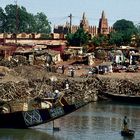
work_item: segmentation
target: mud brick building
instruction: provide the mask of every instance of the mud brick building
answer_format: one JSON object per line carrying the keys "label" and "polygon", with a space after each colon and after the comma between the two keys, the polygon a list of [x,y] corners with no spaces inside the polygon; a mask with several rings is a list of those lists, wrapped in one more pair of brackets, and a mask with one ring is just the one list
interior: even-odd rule
{"label": "mud brick building", "polygon": [[107,18],[105,17],[105,13],[103,10],[102,13],[100,20],[99,18],[99,24],[97,28],[97,26],[89,25],[88,19],[87,18],[84,12],[81,20],[80,23],[80,25],[79,26],[75,25],[73,25],[70,27],[70,24],[69,23],[65,23],[67,24],[63,26],[64,25],[59,25],[55,27],[54,28],[54,33],[64,34],[64,35],[68,33],[69,33],[69,29],[71,28],[71,31],[73,33],[75,33],[78,29],[79,27],[82,28],[92,36],[96,36],[100,34],[107,35],[112,31],[113,31],[113,28],[111,27],[109,27]]}

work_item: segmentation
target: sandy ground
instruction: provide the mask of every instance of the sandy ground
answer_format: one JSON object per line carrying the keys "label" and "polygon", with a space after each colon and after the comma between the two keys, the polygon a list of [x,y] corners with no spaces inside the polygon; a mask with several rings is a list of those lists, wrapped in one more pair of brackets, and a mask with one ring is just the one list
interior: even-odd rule
{"label": "sandy ground", "polygon": [[[98,74],[98,76],[103,77],[113,78],[122,79],[132,79],[137,81],[138,79],[140,82],[140,71],[136,72],[119,72],[121,73],[117,72],[114,72],[101,75],[102,74]],[[75,70],[75,76],[80,76],[83,77],[81,75],[85,76],[88,75],[88,69],[83,69],[83,68],[79,70]],[[70,75],[70,73],[68,69],[65,71],[65,75]]]}
{"label": "sandy ground", "polygon": [[[4,76],[0,76],[0,82],[16,81],[15,82],[26,80],[26,77],[28,80],[28,77],[32,75],[34,77],[38,77],[36,76],[43,77],[44,73],[46,73],[44,74],[48,76],[55,75],[56,77],[60,76],[58,77],[62,77],[64,78],[69,76],[69,78],[71,74],[70,73],[70,69],[68,68],[65,69],[65,73],[64,74],[60,74],[62,73],[61,69],[56,72],[58,73],[47,73],[45,69],[40,68],[33,66],[28,67],[30,66],[27,67],[29,68],[23,67],[21,67],[22,71],[22,74],[18,74],[12,70],[11,70],[7,68],[0,67],[0,73],[4,73],[6,75]],[[128,72],[130,73],[126,72],[116,73],[111,73],[100,75],[97,76],[109,78],[126,79],[129,79],[137,81],[140,81],[140,71],[138,72]],[[83,68],[79,69],[75,69],[74,74],[74,79],[78,78],[79,77],[81,78],[88,75],[88,69],[86,68]],[[89,77],[91,77],[90,75]]]}
{"label": "sandy ground", "polygon": [[128,79],[139,80],[140,82],[140,72],[132,73],[128,72],[130,73],[126,72],[121,72],[123,73],[111,73],[103,75],[99,75],[103,77],[108,77],[120,79]]}

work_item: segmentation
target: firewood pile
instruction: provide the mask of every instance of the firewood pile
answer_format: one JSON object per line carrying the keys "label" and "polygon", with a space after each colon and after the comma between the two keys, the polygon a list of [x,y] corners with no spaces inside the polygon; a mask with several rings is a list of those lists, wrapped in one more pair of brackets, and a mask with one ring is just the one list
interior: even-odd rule
{"label": "firewood pile", "polygon": [[58,78],[58,80],[52,83],[50,79],[51,78],[46,77],[43,79],[28,79],[27,81],[13,82],[9,81],[9,82],[0,83],[0,100],[6,101],[13,100],[19,100],[23,99],[24,100],[29,98],[32,99],[38,97],[44,98],[48,92],[54,92],[55,90],[59,90],[59,91],[64,93],[66,97],[71,98],[71,96],[76,99],[82,99],[86,97],[86,96],[90,96],[91,97],[93,93],[97,93],[97,91],[99,87],[98,81],[95,79],[89,79],[81,81],[77,81],[73,79],[69,79],[69,90],[65,89],[65,78]]}
{"label": "firewood pile", "polygon": [[12,68],[16,67],[20,65],[29,65],[29,61],[27,60],[25,56],[17,55],[18,56],[14,56],[14,57],[10,59],[10,61],[6,59],[0,59],[0,66],[4,66],[7,67]]}
{"label": "firewood pile", "polygon": [[45,90],[50,88],[50,87],[41,83],[33,81],[29,81],[28,83],[24,81],[22,81],[17,83],[13,82],[0,83],[0,100],[2,101],[21,100],[21,99],[25,100],[29,98],[31,99],[35,98],[39,96],[43,96],[41,95],[44,94]]}
{"label": "firewood pile", "polygon": [[[33,99],[37,97],[42,97],[40,98],[46,97],[47,92],[52,92],[56,90],[60,90],[59,91],[64,93],[67,98],[82,99],[86,98],[87,99],[92,101],[94,95],[98,95],[100,92],[98,91],[107,92],[111,92],[115,94],[128,94],[140,96],[140,81],[136,81],[128,79],[115,79],[111,77],[110,78],[106,77],[98,77],[100,76],[93,77],[89,77],[83,78],[79,77],[73,78],[59,74],[55,73],[49,73],[44,69],[40,67],[30,66],[19,66],[14,69],[15,73],[14,72],[10,73],[16,78],[12,81],[10,79],[6,81],[2,79],[0,83],[0,100],[8,101],[10,100],[14,100],[29,99],[27,98]],[[66,89],[66,85],[65,80],[68,79],[69,85],[69,89]],[[51,79],[52,75],[56,77],[56,80],[52,82]],[[21,76],[24,80],[17,80],[17,76]],[[8,70],[10,69],[6,70],[4,71],[10,71]],[[2,80],[4,81],[3,83]]]}
{"label": "firewood pile", "polygon": [[135,81],[131,79],[132,80],[128,79],[117,79],[109,78],[105,78],[103,79],[102,80],[102,89],[104,89],[104,91],[109,92],[116,94],[124,94],[129,95],[140,96],[140,81]]}

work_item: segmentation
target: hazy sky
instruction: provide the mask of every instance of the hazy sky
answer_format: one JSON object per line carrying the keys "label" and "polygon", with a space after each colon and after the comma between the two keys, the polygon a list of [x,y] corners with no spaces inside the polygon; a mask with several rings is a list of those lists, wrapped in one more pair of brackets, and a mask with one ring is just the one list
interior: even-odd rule
{"label": "hazy sky", "polygon": [[[85,12],[90,25],[98,25],[99,18],[101,17],[101,13],[103,9],[108,20],[110,26],[111,25],[117,20],[121,19],[125,19],[130,20],[134,22],[134,24],[140,23],[140,0],[17,0],[18,5],[23,6],[26,8],[28,12],[35,14],[38,12],[44,12],[47,16],[50,22],[52,22],[52,25],[65,24],[66,21],[70,21],[68,17],[71,12],[73,16],[72,21],[72,23],[75,24],[79,25],[83,12]],[[0,0],[0,5],[3,9],[8,4],[15,4],[15,0]]]}

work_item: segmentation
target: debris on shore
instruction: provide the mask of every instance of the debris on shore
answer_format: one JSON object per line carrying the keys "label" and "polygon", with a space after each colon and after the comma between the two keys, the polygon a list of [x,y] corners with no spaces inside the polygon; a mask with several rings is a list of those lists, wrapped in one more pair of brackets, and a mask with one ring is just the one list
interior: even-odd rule
{"label": "debris on shore", "polygon": [[[19,66],[14,69],[10,70],[8,69],[4,70],[4,76],[1,77],[0,84],[0,100],[8,100],[15,100],[31,98],[42,97],[40,98],[45,97],[47,92],[53,92],[53,90],[58,90],[62,92],[66,94],[64,95],[71,94],[71,97],[75,99],[82,98],[88,101],[95,101],[95,99],[99,96],[100,91],[109,92],[116,94],[130,94],[135,96],[140,96],[140,80],[136,80],[132,78],[131,79],[127,78],[123,78],[119,77],[115,78],[112,76],[98,75],[91,77],[71,77],[64,75],[56,73],[49,73],[43,68],[35,66]],[[69,82],[69,89],[66,89],[65,84],[65,82],[66,78]],[[52,76],[56,77],[56,79],[52,84],[51,78]]]}

